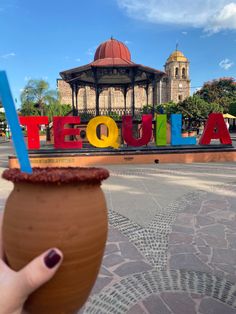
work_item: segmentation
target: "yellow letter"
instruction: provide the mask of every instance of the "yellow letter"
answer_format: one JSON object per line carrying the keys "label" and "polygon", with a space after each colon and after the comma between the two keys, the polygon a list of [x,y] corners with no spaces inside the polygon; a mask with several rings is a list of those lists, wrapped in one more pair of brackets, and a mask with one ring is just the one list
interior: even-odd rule
{"label": "yellow letter", "polygon": [[[86,132],[88,141],[89,141],[91,145],[101,148],[105,148],[110,146],[114,148],[118,148],[119,144],[117,143],[118,135],[119,135],[118,128],[114,120],[111,118],[107,116],[99,116],[90,120],[87,126]],[[98,138],[96,133],[97,127],[101,124],[107,125],[106,126],[108,130],[108,136],[101,135],[101,139]]]}

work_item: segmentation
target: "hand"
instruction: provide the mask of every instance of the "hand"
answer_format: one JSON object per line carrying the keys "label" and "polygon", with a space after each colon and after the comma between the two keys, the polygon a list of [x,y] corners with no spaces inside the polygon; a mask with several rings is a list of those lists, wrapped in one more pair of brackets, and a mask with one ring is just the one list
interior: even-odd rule
{"label": "hand", "polygon": [[0,216],[0,314],[21,314],[23,310],[23,306],[29,295],[35,290],[52,278],[61,264],[63,256],[62,257],[62,252],[55,248],[49,250],[37,257],[22,269],[18,273],[9,268],[3,259],[4,254],[2,248],[1,232],[2,228],[2,213]]}

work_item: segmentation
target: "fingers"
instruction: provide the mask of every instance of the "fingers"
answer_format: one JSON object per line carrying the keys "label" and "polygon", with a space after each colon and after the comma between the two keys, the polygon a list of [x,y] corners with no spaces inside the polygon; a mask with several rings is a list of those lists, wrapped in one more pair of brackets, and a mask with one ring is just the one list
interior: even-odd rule
{"label": "fingers", "polygon": [[22,313],[23,304],[32,292],[52,278],[55,273],[59,267],[62,261],[63,257],[62,252],[55,248],[49,250],[45,252],[41,255],[37,257],[19,272],[12,271],[0,258],[0,313]]}
{"label": "fingers", "polygon": [[52,278],[61,264],[63,257],[62,252],[55,248],[53,248],[44,253],[36,258],[20,271],[16,274],[21,283],[22,294],[27,297],[31,293]]}

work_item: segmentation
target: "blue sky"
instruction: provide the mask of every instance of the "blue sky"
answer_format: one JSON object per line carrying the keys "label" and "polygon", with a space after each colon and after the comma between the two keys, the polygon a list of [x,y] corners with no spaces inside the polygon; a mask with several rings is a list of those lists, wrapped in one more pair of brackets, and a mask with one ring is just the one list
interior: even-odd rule
{"label": "blue sky", "polygon": [[214,0],[195,0],[194,2],[187,0],[89,0],[85,1],[73,0],[62,1],[56,0],[0,0],[0,69],[6,70],[11,84],[13,95],[19,98],[20,92],[29,78],[38,79],[43,78],[49,82],[51,88],[56,88],[56,80],[59,76],[60,71],[83,65],[90,62],[98,45],[112,36],[117,39],[124,42],[129,47],[133,61],[139,63],[162,70],[166,60],[179,42],[179,48],[190,60],[191,81],[192,91],[201,86],[206,81],[216,78],[228,76],[236,77],[236,1]]}

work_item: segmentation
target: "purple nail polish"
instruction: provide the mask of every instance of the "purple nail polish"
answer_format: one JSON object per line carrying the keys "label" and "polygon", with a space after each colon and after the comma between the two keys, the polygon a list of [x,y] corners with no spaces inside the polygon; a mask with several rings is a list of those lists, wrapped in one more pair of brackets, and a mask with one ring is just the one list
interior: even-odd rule
{"label": "purple nail polish", "polygon": [[61,256],[54,250],[52,250],[45,256],[44,261],[45,265],[49,268],[51,269],[52,268],[58,264],[61,259]]}

